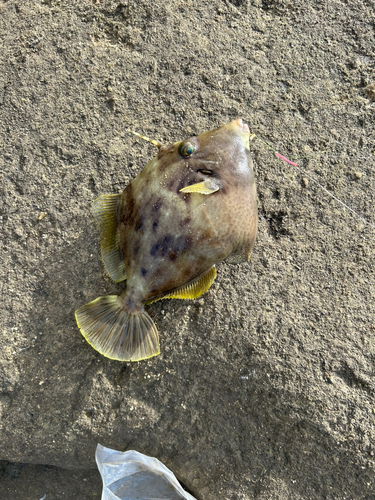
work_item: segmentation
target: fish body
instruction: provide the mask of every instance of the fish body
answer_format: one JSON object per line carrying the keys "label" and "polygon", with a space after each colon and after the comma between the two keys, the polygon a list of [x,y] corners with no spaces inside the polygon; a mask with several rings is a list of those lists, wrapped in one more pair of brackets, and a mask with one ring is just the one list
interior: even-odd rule
{"label": "fish body", "polygon": [[216,264],[224,260],[239,262],[248,260],[254,244],[257,230],[257,201],[255,181],[249,147],[249,128],[240,120],[236,120],[219,128],[168,146],[160,147],[158,155],[149,162],[143,170],[121,194],[100,196],[93,204],[93,213],[99,228],[103,261],[110,276],[116,281],[126,280],[126,287],[121,296],[100,297],[76,311],[76,319],[83,335],[92,346],[105,356],[124,361],[137,361],[160,353],[157,329],[143,306],[164,298],[197,298],[209,288],[216,276]]}

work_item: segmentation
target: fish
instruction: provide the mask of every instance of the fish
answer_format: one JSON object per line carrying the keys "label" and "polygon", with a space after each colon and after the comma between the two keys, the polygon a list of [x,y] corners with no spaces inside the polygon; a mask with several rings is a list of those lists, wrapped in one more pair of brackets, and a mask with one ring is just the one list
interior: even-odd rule
{"label": "fish", "polygon": [[107,358],[122,361],[140,361],[160,354],[159,336],[154,322],[144,307],[161,299],[196,299],[211,287],[217,275],[216,266],[219,262],[239,263],[248,261],[254,246],[257,233],[257,196],[255,178],[249,145],[250,135],[249,127],[240,118],[215,129],[165,146],[151,140],[159,149],[158,153],[120,194],[101,195],[92,203],[92,212],[99,230],[102,261],[109,275],[116,282],[127,281],[122,295],[101,296],[75,311],[76,322],[83,336],[92,347]]}

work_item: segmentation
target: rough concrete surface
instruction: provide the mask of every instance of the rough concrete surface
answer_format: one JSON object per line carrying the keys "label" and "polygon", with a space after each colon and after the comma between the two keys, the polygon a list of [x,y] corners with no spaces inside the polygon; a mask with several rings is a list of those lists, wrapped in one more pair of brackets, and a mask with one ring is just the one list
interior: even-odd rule
{"label": "rough concrete surface", "polygon": [[[94,458],[96,443],[121,450],[134,449],[161,459],[198,500],[236,499],[375,499],[374,190],[374,141],[375,25],[373,0],[121,0],[8,0],[0,2],[0,259],[1,319],[0,408],[0,483],[2,500],[100,498],[101,485]],[[196,301],[160,301],[147,309],[159,328],[162,352],[157,358],[134,364],[125,364],[102,358],[83,340],[75,324],[74,309],[100,295],[119,292],[125,285],[116,285],[106,276],[100,259],[98,235],[89,208],[97,194],[120,192],[155,153],[154,147],[125,132],[128,127],[167,144],[241,117],[253,131],[287,157],[313,156],[298,163],[303,172],[280,160],[256,138],[252,143],[259,198],[259,237],[249,265],[218,265],[218,277],[209,292]],[[312,177],[359,214],[353,214],[312,181]]]}

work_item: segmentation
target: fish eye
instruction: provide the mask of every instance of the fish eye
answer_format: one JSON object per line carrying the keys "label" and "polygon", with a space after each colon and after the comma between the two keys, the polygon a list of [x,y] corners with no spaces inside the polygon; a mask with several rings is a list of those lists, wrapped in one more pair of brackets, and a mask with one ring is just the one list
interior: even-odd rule
{"label": "fish eye", "polygon": [[192,143],[190,142],[185,142],[184,144],[183,142],[179,148],[179,153],[182,157],[186,158],[192,155],[194,151],[194,147]]}

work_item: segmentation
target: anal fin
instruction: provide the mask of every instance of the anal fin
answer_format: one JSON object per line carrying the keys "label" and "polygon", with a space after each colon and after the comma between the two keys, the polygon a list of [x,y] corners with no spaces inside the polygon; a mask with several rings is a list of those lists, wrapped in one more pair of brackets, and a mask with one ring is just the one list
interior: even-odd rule
{"label": "anal fin", "polygon": [[77,324],[86,341],[96,350],[104,356],[118,361],[138,361],[152,357],[160,353],[158,334],[156,327],[149,315],[144,310],[138,311],[128,311],[124,309],[122,298],[115,295],[101,297],[79,308],[75,313]]}
{"label": "anal fin", "polygon": [[100,237],[101,254],[106,269],[109,275],[116,283],[126,279],[126,273],[119,245],[118,224],[117,220],[118,210],[122,194],[117,195],[102,195],[95,200],[92,205],[92,212],[98,226]]}
{"label": "anal fin", "polygon": [[164,299],[195,299],[199,297],[209,289],[213,283],[217,275],[215,264],[193,281],[178,288],[164,296],[154,299],[149,300],[146,304],[150,304],[159,300]]}

